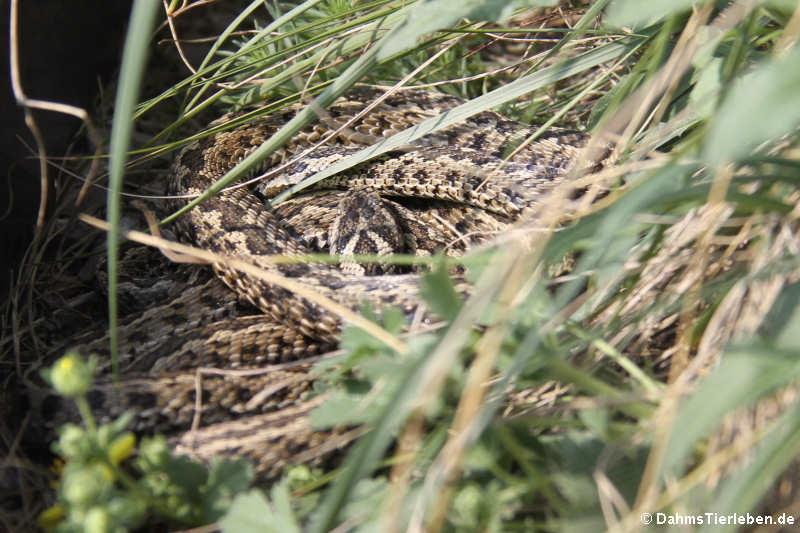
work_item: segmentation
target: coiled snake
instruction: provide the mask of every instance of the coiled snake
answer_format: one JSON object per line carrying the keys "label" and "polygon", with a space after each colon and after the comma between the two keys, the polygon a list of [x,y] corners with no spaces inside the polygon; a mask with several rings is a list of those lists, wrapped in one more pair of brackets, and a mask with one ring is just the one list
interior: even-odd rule
{"label": "coiled snake", "polygon": [[[457,256],[533,212],[549,191],[566,176],[586,136],[576,132],[553,131],[511,154],[532,129],[489,111],[427,136],[402,151],[385,155],[327,179],[271,209],[266,202],[284,189],[378,138],[391,135],[462,103],[458,98],[421,91],[408,91],[389,96],[371,111],[255,189],[242,187],[226,190],[179,218],[175,230],[181,240],[222,255],[243,259],[266,270],[291,279],[354,311],[362,304],[400,307],[409,317],[420,310],[416,272],[398,267],[358,264],[351,255],[432,254],[440,251]],[[312,431],[305,415],[325,397],[309,395],[312,382],[304,359],[337,346],[341,320],[314,302],[222,264],[216,264],[217,279],[197,274],[198,267],[181,267],[180,276],[196,278],[173,287],[169,302],[147,311],[121,331],[125,382],[116,390],[100,381],[91,400],[108,417],[130,408],[136,412],[135,429],[170,433],[177,451],[203,459],[219,453],[251,458],[264,478],[276,475],[286,463],[318,461],[351,440],[359,430]],[[168,188],[170,210],[184,206],[188,196],[199,194],[279,129],[300,107],[294,106],[244,125],[206,137],[183,150],[175,162]],[[381,94],[377,91],[358,89],[328,108],[325,121],[305,129],[263,165],[263,171],[275,167],[316,143],[336,125],[345,123]],[[273,255],[298,256],[314,252],[328,252],[343,256],[340,264],[271,261]],[[249,373],[206,372],[199,386],[195,368],[256,369]],[[257,308],[261,313],[242,317],[241,300]],[[104,339],[83,346],[82,351],[103,351]]]}

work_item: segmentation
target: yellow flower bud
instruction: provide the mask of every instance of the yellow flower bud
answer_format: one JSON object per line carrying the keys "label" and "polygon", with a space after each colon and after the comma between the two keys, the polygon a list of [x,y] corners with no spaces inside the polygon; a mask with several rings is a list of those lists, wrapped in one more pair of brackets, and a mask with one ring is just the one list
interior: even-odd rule
{"label": "yellow flower bud", "polygon": [[109,447],[109,458],[112,464],[116,465],[128,458],[133,454],[136,446],[136,439],[133,433],[128,432],[115,439]]}
{"label": "yellow flower bud", "polygon": [[63,506],[60,504],[55,504],[39,514],[37,521],[39,525],[44,531],[49,532],[53,531],[61,523],[65,517],[65,512]]}
{"label": "yellow flower bud", "polygon": [[56,391],[60,394],[66,397],[75,397],[86,393],[89,389],[94,368],[92,364],[85,361],[76,352],[68,352],[65,356],[58,360],[52,367],[49,372],[49,380]]}

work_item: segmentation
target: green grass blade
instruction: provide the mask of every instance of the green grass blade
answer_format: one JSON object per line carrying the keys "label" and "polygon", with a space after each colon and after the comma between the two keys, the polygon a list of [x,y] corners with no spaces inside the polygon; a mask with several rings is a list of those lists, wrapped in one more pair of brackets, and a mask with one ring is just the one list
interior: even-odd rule
{"label": "green grass blade", "polygon": [[651,0],[647,2],[642,2],[638,0],[614,0],[609,7],[606,20],[608,24],[618,27],[640,27],[660,20],[689,9],[694,5],[698,3],[697,0]]}
{"label": "green grass blade", "polygon": [[743,77],[734,85],[712,122],[707,138],[704,153],[706,160],[712,164],[723,164],[735,160],[738,156],[747,155],[760,143],[768,139],[773,139],[794,129],[800,122],[800,106],[797,106],[797,92],[800,85],[800,48],[795,48],[793,52],[784,58],[769,62]]}
{"label": "green grass blade", "polygon": [[[236,53],[219,67],[211,79],[216,79],[227,70],[228,66],[232,64],[235,58],[245,54],[257,44],[282,26],[322,1],[323,0],[308,0],[275,20],[265,28],[239,48]],[[256,0],[239,15],[225,30],[215,42],[198,69],[198,71],[203,70],[208,64],[225,41],[248,16],[253,11],[262,5],[262,0]],[[210,79],[198,92],[186,106],[186,110],[193,109],[197,101],[213,83]]]}
{"label": "green grass blade", "polygon": [[[251,4],[238,15],[219,36],[215,41],[198,68],[199,71],[206,67],[227,39],[250,15],[256,9],[263,5],[263,0],[254,0]],[[252,48],[252,46],[263,38],[279,28],[284,24],[317,4],[323,0],[307,0],[272,22],[265,28],[238,49],[237,52],[242,52]],[[224,64],[219,68],[224,68]]]}
{"label": "green grass blade", "polygon": [[631,52],[642,41],[638,38],[631,38],[608,44],[574,58],[541,70],[472,100],[438,116],[426,120],[391,137],[379,142],[335,163],[324,170],[310,177],[279,195],[273,200],[273,204],[277,204],[303,189],[320,181],[379,155],[395,149],[436,131],[463,121],[472,116],[517,98],[537,89],[541,88],[600,64],[610,61]]}
{"label": "green grass blade", "polygon": [[245,175],[307,125],[317,118],[314,108],[326,108],[376,64],[376,54],[380,47],[376,45],[349,67],[346,72],[317,97],[312,105],[306,107],[262,145],[222,177],[197,198],[175,213],[163,220],[163,224],[169,223],[181,215]]}
{"label": "green grass blade", "polygon": [[[729,516],[735,513],[741,516],[751,512],[764,496],[764,489],[773,485],[778,476],[795,460],[800,452],[800,405],[789,409],[771,424],[770,430],[756,449],[745,468],[728,476],[720,483],[720,487],[715,491],[717,495],[716,500],[712,506],[697,510],[698,513],[714,513],[718,516]],[[699,532],[704,533],[713,533],[740,530],[740,524],[732,523],[721,525],[710,521]]]}
{"label": "green grass blade", "polygon": [[118,257],[120,210],[120,198],[133,125],[133,119],[140,85],[149,50],[150,39],[159,5],[155,0],[137,0],[134,4],[125,43],[115,104],[110,144],[109,179],[109,188],[107,198],[107,219],[111,230],[107,233],[108,251],[108,265],[109,331],[110,349],[115,380],[119,378],[117,318],[117,299]]}
{"label": "green grass blade", "polygon": [[[496,21],[509,16],[517,6],[521,4],[520,0],[514,0],[503,2],[497,2],[482,0],[463,0],[457,3],[450,0],[428,0],[417,5],[403,25],[397,28],[397,32],[385,42],[379,55],[379,60],[387,58],[413,46],[421,36],[428,34],[443,28],[455,25],[463,18],[477,20]],[[529,4],[544,5],[554,4],[553,0],[532,0]]]}
{"label": "green grass blade", "polygon": [[405,371],[407,372],[394,395],[380,414],[375,417],[376,422],[370,432],[360,438],[345,460],[341,473],[335,480],[332,487],[326,492],[319,514],[311,525],[310,533],[324,533],[334,529],[338,517],[358,481],[370,473],[378,463],[395,436],[397,430],[407,415],[408,409],[417,396],[426,365],[426,359],[418,354],[406,354],[406,357],[416,357],[418,360],[406,366]]}
{"label": "green grass blade", "polygon": [[545,61],[549,58],[554,56],[565,46],[570,42],[578,39],[583,36],[585,32],[601,13],[604,7],[608,4],[609,0],[599,0],[594,2],[584,14],[575,26],[568,32],[538,61],[531,65],[530,69],[525,73],[528,74],[536,70]]}
{"label": "green grass blade", "polygon": [[[346,55],[361,49],[374,41],[376,33],[399,24],[405,17],[411,7],[406,7],[396,10],[390,9],[384,11],[381,17],[365,26],[363,30],[349,37],[339,44],[339,55]],[[285,83],[313,66],[323,57],[326,52],[322,50],[304,59],[296,61],[272,77],[260,86],[260,90],[265,93]],[[152,138],[151,143],[174,132],[179,126],[226,94],[228,89],[221,89],[202,101],[185,110],[182,117]],[[185,82],[175,88],[171,89],[149,103],[138,112],[141,113],[153,106],[158,101],[177,94],[179,90],[185,89],[189,83]],[[367,59],[374,60],[373,52],[367,52],[343,74],[341,79],[352,74],[351,69],[361,70],[364,66],[363,61]],[[238,52],[220,63],[207,67],[208,73],[228,61],[247,52]],[[271,144],[272,148],[270,152],[259,152],[267,155],[279,147],[282,144]],[[279,38],[275,38],[267,42],[275,41]],[[191,79],[198,79],[197,75]]]}
{"label": "green grass blade", "polygon": [[717,370],[707,378],[681,408],[677,419],[681,421],[681,431],[673,435],[661,471],[667,476],[679,475],[686,464],[694,447],[700,439],[708,435],[718,427],[725,415],[738,408],[749,405],[778,388],[789,384],[800,376],[800,367],[797,363],[797,352],[783,352],[773,346],[762,343],[754,343],[748,346],[729,349]]}

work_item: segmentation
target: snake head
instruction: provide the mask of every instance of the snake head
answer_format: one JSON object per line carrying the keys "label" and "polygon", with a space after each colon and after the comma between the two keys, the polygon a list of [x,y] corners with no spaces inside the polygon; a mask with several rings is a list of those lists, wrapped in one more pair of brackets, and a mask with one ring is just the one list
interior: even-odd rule
{"label": "snake head", "polygon": [[399,223],[395,214],[387,202],[374,192],[357,191],[342,199],[338,205],[339,213],[329,230],[328,241],[331,254],[343,256],[339,267],[346,273],[356,275],[377,275],[391,272],[393,265],[379,264],[365,264],[356,262],[352,256],[360,255],[387,256],[391,254],[403,252],[404,241]]}

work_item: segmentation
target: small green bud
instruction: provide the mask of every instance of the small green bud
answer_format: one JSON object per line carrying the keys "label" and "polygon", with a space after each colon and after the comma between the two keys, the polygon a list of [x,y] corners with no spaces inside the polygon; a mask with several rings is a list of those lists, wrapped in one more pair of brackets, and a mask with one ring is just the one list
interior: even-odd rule
{"label": "small green bud", "polygon": [[287,473],[287,480],[289,487],[293,489],[305,486],[313,480],[313,475],[311,469],[306,465],[300,464],[290,468]]}
{"label": "small green bud", "polygon": [[114,523],[122,526],[126,528],[135,528],[140,525],[146,516],[147,506],[147,501],[142,497],[138,496],[134,493],[126,493],[112,498],[105,507],[112,519]]}
{"label": "small green bud", "polygon": [[61,494],[67,502],[78,507],[86,508],[104,500],[109,495],[113,488],[114,473],[105,465],[99,462],[94,462],[84,465],[68,465],[63,474]]}
{"label": "small green bud", "polygon": [[165,468],[169,461],[170,457],[170,450],[165,438],[161,435],[157,435],[149,438],[143,438],[140,445],[138,458],[143,470],[157,469],[161,469]]}
{"label": "small green bud", "polygon": [[94,369],[94,365],[92,361],[87,362],[75,352],[68,352],[66,355],[58,360],[45,375],[58,393],[66,397],[75,397],[85,394],[89,389]]}
{"label": "small green bud", "polygon": [[189,520],[192,516],[192,505],[186,502],[185,494],[168,494],[164,500],[165,507],[176,520]]}
{"label": "small green bud", "polygon": [[459,517],[468,524],[477,524],[480,519],[480,512],[483,506],[485,498],[485,494],[480,487],[474,484],[468,484],[459,491],[454,498],[453,505],[454,509]]}
{"label": "small green bud", "polygon": [[95,506],[88,511],[85,518],[84,529],[85,533],[107,533],[111,531],[111,527],[109,514],[103,507]]}
{"label": "small green bud", "polygon": [[65,424],[59,430],[59,438],[55,446],[55,451],[64,458],[73,460],[78,459],[85,459],[90,455],[92,447],[89,436],[83,428],[73,424]]}
{"label": "small green bud", "polygon": [[103,424],[97,428],[96,434],[97,440],[97,444],[102,448],[107,448],[110,444],[114,435],[114,433],[110,425],[111,424]]}

